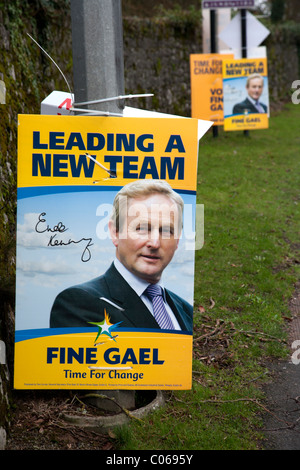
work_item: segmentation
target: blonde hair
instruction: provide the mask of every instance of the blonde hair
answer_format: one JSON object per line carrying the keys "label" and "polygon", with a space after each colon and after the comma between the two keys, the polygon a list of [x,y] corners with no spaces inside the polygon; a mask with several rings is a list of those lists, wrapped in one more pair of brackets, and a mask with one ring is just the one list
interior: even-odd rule
{"label": "blonde hair", "polygon": [[146,197],[155,194],[161,194],[166,196],[177,205],[179,226],[181,229],[182,223],[182,218],[184,203],[180,195],[174,191],[170,185],[166,181],[160,180],[139,180],[126,184],[116,195],[113,204],[113,211],[111,215],[111,218],[118,232],[120,229],[120,214],[123,213],[127,206],[128,200],[136,198]]}
{"label": "blonde hair", "polygon": [[246,82],[246,88],[250,87],[249,86],[250,81],[253,79],[254,79],[258,78],[262,80],[262,84],[264,85],[264,80],[263,76],[258,73],[254,73],[250,75],[249,75]]}

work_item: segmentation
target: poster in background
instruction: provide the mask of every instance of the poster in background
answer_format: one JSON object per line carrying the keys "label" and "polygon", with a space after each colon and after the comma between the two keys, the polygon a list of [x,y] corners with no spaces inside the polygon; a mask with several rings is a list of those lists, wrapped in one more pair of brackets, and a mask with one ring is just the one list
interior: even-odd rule
{"label": "poster in background", "polygon": [[[184,227],[177,251],[163,274],[164,285],[193,305],[194,263],[195,218],[198,147],[198,121],[193,119],[131,118],[19,115],[18,132],[18,178],[15,349],[15,366],[14,385],[16,389],[185,389],[191,388],[192,331],[180,331],[128,329],[110,323],[108,305],[106,327],[113,327],[104,334],[104,328],[98,326],[50,328],[49,320],[51,308],[56,297],[63,289],[88,281],[104,273],[114,259],[115,249],[109,236],[107,226],[115,195],[124,185],[137,179],[165,179],[183,198],[185,205]],[[86,151],[112,174],[108,172],[86,156]]]}
{"label": "poster in background", "polygon": [[215,126],[223,125],[223,91],[222,68],[222,62],[226,59],[233,59],[233,54],[190,54],[190,61],[191,87],[191,97],[192,117],[212,121]]}
{"label": "poster in background", "polygon": [[226,60],[223,61],[223,82],[224,104],[224,131],[247,130],[251,130],[268,128],[269,112],[269,102],[268,83],[267,62],[267,58],[244,58],[246,59]]}

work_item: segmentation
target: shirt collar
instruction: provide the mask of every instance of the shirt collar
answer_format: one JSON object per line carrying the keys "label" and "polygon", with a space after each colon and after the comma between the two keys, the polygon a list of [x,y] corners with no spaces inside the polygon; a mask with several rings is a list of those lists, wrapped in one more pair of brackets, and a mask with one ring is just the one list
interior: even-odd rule
{"label": "shirt collar", "polygon": [[[132,273],[116,258],[114,261],[115,266],[118,271],[131,287],[137,294],[139,297],[142,295],[149,284],[150,283],[140,278]],[[161,286],[163,290],[163,294],[164,292],[164,287],[162,283],[158,282],[157,284]]]}
{"label": "shirt collar", "polygon": [[249,94],[248,97],[248,98],[250,102],[254,105],[258,104],[259,102],[259,100],[255,100],[251,97],[250,96]]}

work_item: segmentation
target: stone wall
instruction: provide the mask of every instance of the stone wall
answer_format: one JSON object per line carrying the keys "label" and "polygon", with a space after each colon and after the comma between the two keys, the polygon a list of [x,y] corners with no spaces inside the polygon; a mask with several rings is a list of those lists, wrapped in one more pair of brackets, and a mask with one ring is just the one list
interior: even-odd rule
{"label": "stone wall", "polygon": [[142,99],[128,102],[130,106],[144,107],[157,111],[185,116],[190,116],[190,102],[191,98],[190,87],[190,77],[189,54],[202,51],[202,43],[201,28],[193,23],[180,25],[156,20],[124,19],[124,55],[125,85],[127,93],[153,93],[154,97],[146,100]]}

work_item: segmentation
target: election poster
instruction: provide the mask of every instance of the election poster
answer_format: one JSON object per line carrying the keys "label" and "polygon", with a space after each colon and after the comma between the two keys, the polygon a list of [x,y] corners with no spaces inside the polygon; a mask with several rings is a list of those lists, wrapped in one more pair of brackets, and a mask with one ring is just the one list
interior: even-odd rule
{"label": "election poster", "polygon": [[226,60],[223,61],[223,82],[224,104],[224,131],[251,130],[268,128],[269,122],[269,102],[268,83],[267,62],[267,58],[244,58],[246,59]]}
{"label": "election poster", "polygon": [[192,118],[206,119],[212,121],[216,127],[217,126],[223,125],[223,90],[222,67],[222,63],[224,59],[229,59],[234,58],[233,54],[190,54],[191,96]]}
{"label": "election poster", "polygon": [[[18,115],[18,179],[16,289],[15,354],[14,385],[16,389],[141,389],[191,389],[196,196],[198,149],[198,121],[193,119],[126,118],[91,116]],[[154,286],[161,286],[160,295],[152,292]],[[166,305],[162,309],[161,298]]]}

